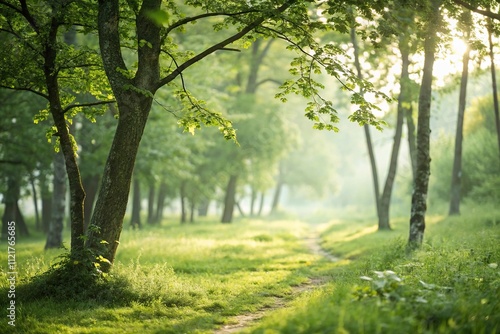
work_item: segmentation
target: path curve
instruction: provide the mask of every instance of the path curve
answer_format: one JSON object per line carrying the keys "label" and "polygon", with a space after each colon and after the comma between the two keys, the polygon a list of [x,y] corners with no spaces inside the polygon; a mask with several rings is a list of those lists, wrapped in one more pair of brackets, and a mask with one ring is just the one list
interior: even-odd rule
{"label": "path curve", "polygon": [[[257,311],[236,316],[232,318],[235,323],[226,325],[214,331],[214,334],[229,334],[236,333],[248,327],[265,316],[269,312],[284,307],[286,304],[284,298],[276,297],[272,305],[261,309]],[[320,237],[318,231],[310,231],[308,236],[302,239],[306,244],[311,253],[321,256],[333,262],[340,260],[338,258],[325,251],[320,244]],[[311,278],[307,281],[297,286],[292,287],[293,294],[300,294],[304,292],[309,291],[321,286],[326,283],[326,280],[322,278]]]}

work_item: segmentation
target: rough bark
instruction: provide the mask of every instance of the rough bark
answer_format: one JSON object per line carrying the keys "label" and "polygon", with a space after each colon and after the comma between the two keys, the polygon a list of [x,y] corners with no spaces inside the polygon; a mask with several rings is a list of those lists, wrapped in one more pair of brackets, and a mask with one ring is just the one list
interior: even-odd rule
{"label": "rough bark", "polygon": [[235,198],[236,194],[237,181],[238,175],[231,175],[227,184],[225,196],[223,213],[221,221],[223,223],[232,223],[234,209],[236,202]]}
{"label": "rough bark", "polygon": [[[468,46],[463,55],[462,61],[463,65],[461,79],[459,97],[459,102],[455,140],[454,159],[452,173],[450,192],[450,198],[449,215],[460,215],[461,186],[462,170],[462,155],[463,133],[464,119],[466,104],[467,87],[469,67],[470,51]],[[468,25],[468,31],[466,31],[466,38],[468,38],[470,34],[470,25]]]}
{"label": "rough bark", "polygon": [[431,131],[430,126],[430,112],[432,96],[433,67],[435,58],[435,52],[437,41],[437,31],[439,26],[440,16],[440,8],[441,0],[431,0],[430,14],[425,33],[424,52],[424,63],[422,81],[419,96],[419,100],[417,134],[417,166],[412,199],[408,246],[411,249],[418,247],[422,244],[425,228],[425,219],[427,207],[427,201],[428,185],[430,173],[430,135]]}
{"label": "rough bark", "polygon": [[395,131],[388,172],[382,194],[380,198],[379,206],[378,225],[378,230],[386,230],[391,229],[390,224],[390,202],[398,164],[398,159],[402,135],[404,117],[407,112],[407,105],[409,105],[409,71],[409,53],[407,40],[404,38],[400,38],[400,47],[402,63],[400,81],[400,93],[398,98],[397,115]]}
{"label": "rough bark", "polygon": [[142,225],[141,218],[141,199],[140,182],[137,177],[135,177],[133,183],[133,195],[132,204],[131,225],[134,230],[135,228],[140,229]]}
{"label": "rough bark", "polygon": [[60,151],[59,153],[54,154],[53,165],[54,172],[53,175],[53,180],[52,213],[51,219],[47,236],[45,247],[45,249],[60,248],[63,242],[62,237],[66,207],[66,175],[64,157]]}

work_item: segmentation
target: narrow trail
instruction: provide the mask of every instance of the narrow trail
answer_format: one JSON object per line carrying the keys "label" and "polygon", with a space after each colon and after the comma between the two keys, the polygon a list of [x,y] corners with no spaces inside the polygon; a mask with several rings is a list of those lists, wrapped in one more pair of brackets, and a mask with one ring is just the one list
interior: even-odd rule
{"label": "narrow trail", "polygon": [[[279,297],[275,297],[273,304],[258,310],[259,311],[244,314],[236,316],[231,319],[234,323],[226,325],[214,331],[214,334],[227,334],[236,333],[248,327],[265,316],[269,312],[286,306],[287,302],[284,298]],[[321,247],[319,233],[316,231],[310,231],[306,237],[302,239],[311,253],[321,256],[333,262],[338,261],[339,259],[327,252]],[[307,291],[309,291],[319,287],[326,283],[325,279],[319,278],[311,278],[307,281],[297,286],[292,287],[293,295],[297,296]]]}

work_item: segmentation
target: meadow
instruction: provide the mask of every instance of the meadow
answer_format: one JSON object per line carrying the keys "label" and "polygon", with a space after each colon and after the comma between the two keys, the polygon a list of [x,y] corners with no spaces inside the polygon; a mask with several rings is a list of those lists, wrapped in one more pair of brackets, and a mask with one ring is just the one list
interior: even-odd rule
{"label": "meadow", "polygon": [[[240,219],[231,224],[220,224],[214,219],[201,220],[194,224],[180,224],[174,220],[164,220],[161,226],[145,226],[140,230],[124,229],[112,276],[97,289],[89,290],[70,281],[60,292],[48,298],[29,290],[30,278],[47,270],[64,250],[43,252],[44,238],[40,234],[17,241],[16,248],[17,281],[16,286],[16,327],[9,326],[5,315],[0,323],[0,333],[230,333],[239,331],[248,333],[500,333],[500,212],[499,208],[469,206],[462,216],[449,218],[436,215],[429,217],[424,246],[419,250],[408,254],[405,247],[408,230],[406,217],[394,220],[392,232],[376,232],[375,219],[363,218],[335,220],[328,219],[314,223],[287,217],[271,219]],[[5,250],[0,255],[1,306],[5,314],[8,305],[7,254]],[[317,244],[338,258],[334,262],[316,250],[313,244]],[[67,289],[76,290],[75,297],[68,298]],[[253,320],[242,323],[242,319]]]}

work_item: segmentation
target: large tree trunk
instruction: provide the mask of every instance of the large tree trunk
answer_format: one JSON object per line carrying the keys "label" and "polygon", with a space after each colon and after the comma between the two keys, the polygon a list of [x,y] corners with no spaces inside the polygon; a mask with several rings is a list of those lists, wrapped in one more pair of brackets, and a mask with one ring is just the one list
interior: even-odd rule
{"label": "large tree trunk", "polygon": [[409,66],[410,63],[408,43],[406,38],[402,37],[400,40],[400,47],[402,63],[400,82],[400,93],[398,99],[397,116],[395,132],[388,173],[379,204],[378,227],[379,230],[385,230],[390,229],[390,202],[398,164],[399,151],[401,142],[404,116],[408,108],[405,106],[409,104]]}
{"label": "large tree trunk", "polygon": [[[118,124],[114,138],[105,167],[98,196],[88,233],[87,246],[113,263],[123,224],[123,220],[126,210],[135,160],[150,108],[152,99],[137,93],[129,92],[128,101],[121,106]],[[104,266],[103,270],[108,271],[110,266]]]}
{"label": "large tree trunk", "polygon": [[58,248],[62,247],[62,233],[64,224],[63,224],[65,215],[66,205],[66,175],[64,157],[61,151],[58,153],[54,154],[53,165],[54,170],[53,181],[52,214],[45,246],[45,249]]}
{"label": "large tree trunk", "polygon": [[141,201],[140,182],[137,177],[135,177],[133,183],[133,192],[132,207],[131,224],[132,228],[136,228],[140,229],[142,225],[141,222]]}
{"label": "large tree trunk", "polygon": [[236,202],[235,198],[236,194],[237,182],[237,175],[231,175],[228,182],[225,195],[224,206],[223,213],[221,221],[223,223],[232,223],[234,209]]}
{"label": "large tree trunk", "polygon": [[[462,58],[463,65],[459,96],[459,102],[455,140],[455,149],[451,183],[450,194],[450,198],[449,215],[460,215],[461,186],[462,168],[462,154],[463,132],[464,119],[466,104],[466,100],[468,76],[469,69],[470,49],[467,44],[467,48],[463,55],[463,60]],[[465,32],[467,41],[470,35],[470,25],[466,25],[468,30]]]}
{"label": "large tree trunk", "polygon": [[[365,136],[369,158],[372,173],[372,177],[374,189],[374,194],[375,202],[377,217],[379,217],[379,225],[380,223],[380,188],[379,184],[377,167],[375,157],[370,131],[369,125],[363,125]],[[351,42],[353,46],[355,67],[357,72],[357,76],[360,80],[363,79],[359,57],[359,47],[357,41],[354,24],[350,30]]]}
{"label": "large tree trunk", "polygon": [[427,207],[427,201],[428,185],[430,173],[430,112],[432,95],[433,68],[435,57],[435,51],[437,43],[437,33],[440,22],[440,8],[441,0],[432,0],[431,4],[429,20],[427,24],[424,46],[424,64],[422,80],[419,97],[419,101],[417,131],[417,165],[411,207],[411,212],[408,245],[410,249],[416,248],[422,245],[425,228],[425,218]]}
{"label": "large tree trunk", "polygon": [[99,175],[93,175],[83,178],[82,183],[85,190],[86,196],[84,202],[84,227],[85,231],[87,230],[89,225],[94,206],[95,201],[99,186]]}
{"label": "large tree trunk", "polygon": [[494,47],[492,39],[492,28],[493,30],[491,19],[488,18],[488,31],[489,49],[489,53],[491,65],[492,88],[493,94],[494,109],[497,134],[498,147],[499,151],[499,157],[500,155],[500,117],[499,106],[497,86],[496,77],[496,73],[494,57],[494,53],[493,49]]}

